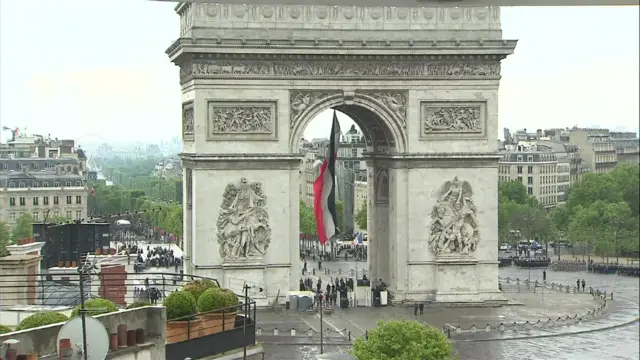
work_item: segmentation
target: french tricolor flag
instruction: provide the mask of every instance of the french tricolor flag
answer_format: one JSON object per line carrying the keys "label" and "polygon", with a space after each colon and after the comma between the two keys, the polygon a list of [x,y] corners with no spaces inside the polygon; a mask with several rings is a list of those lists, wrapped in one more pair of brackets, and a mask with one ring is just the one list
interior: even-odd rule
{"label": "french tricolor flag", "polygon": [[337,157],[337,148],[339,144],[341,134],[340,127],[335,110],[334,109],[331,131],[329,150],[327,157],[323,162],[320,168],[320,174],[313,184],[314,194],[314,211],[316,220],[318,237],[321,244],[325,244],[330,239],[339,233],[335,201],[336,178],[335,169],[335,165]]}

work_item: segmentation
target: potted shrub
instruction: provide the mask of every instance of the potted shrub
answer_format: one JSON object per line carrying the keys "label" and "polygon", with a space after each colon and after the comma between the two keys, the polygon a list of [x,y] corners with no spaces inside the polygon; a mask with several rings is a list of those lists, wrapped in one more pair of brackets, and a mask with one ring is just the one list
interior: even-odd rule
{"label": "potted shrub", "polygon": [[49,311],[45,311],[43,312],[39,312],[29,316],[21,321],[19,325],[17,326],[16,331],[24,330],[43,326],[57,323],[66,322],[69,318],[63,314],[55,312]]}
{"label": "potted shrub", "polygon": [[135,301],[127,306],[126,309],[131,309],[143,307],[148,306],[153,306],[150,302],[146,301]]}
{"label": "potted shrub", "polygon": [[[118,308],[116,304],[108,300],[100,298],[96,298],[85,301],[85,310],[87,310],[86,315],[92,316],[114,312],[118,311]],[[77,305],[72,311],[71,316],[72,318],[78,316],[79,316],[81,306]]]}
{"label": "potted shrub", "polygon": [[0,334],[3,334],[8,333],[13,331],[12,329],[7,326],[3,325],[0,325]]}
{"label": "potted shrub", "polygon": [[197,312],[196,307],[196,301],[193,295],[186,291],[175,291],[165,298],[163,304],[166,308],[166,313],[167,321],[166,328],[167,332],[166,337],[167,344],[185,341],[191,338],[195,338],[200,336],[201,322],[196,316]]}
{"label": "potted shrub", "polygon": [[197,303],[198,310],[203,318],[202,330],[205,335],[213,334],[225,330],[229,330],[234,328],[237,309],[239,302],[238,297],[230,289],[210,288],[201,295]]}
{"label": "potted shrub", "polygon": [[200,296],[207,290],[211,288],[218,288],[216,282],[206,279],[197,279],[199,280],[194,280],[184,285],[182,290],[191,293],[194,297],[197,303]]}

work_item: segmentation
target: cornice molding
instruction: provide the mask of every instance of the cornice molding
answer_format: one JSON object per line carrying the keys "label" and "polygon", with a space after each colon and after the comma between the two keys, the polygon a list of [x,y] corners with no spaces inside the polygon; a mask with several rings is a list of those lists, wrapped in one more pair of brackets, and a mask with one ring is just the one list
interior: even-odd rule
{"label": "cornice molding", "polygon": [[253,55],[257,52],[264,54],[279,54],[288,53],[293,55],[310,54],[324,55],[329,53],[344,52],[353,55],[391,55],[401,53],[410,49],[412,53],[417,55],[468,54],[487,54],[502,55],[503,58],[513,53],[518,40],[486,40],[482,39],[476,40],[414,40],[410,39],[402,40],[389,40],[385,39],[375,40],[311,39],[300,39],[293,37],[287,39],[255,38],[186,38],[182,37],[177,40],[164,51],[174,62],[179,62],[182,57],[188,54],[209,53],[246,53],[249,49]]}

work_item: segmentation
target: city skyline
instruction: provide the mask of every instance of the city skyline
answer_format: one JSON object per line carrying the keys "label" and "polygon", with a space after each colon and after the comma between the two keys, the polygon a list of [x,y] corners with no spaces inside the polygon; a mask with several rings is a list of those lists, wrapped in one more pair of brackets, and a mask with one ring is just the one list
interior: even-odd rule
{"label": "city skyline", "polygon": [[[39,0],[32,2],[1,2],[0,70],[3,80],[0,92],[0,117],[2,126],[24,128],[30,133],[77,139],[151,143],[169,139],[180,134],[180,90],[177,67],[170,63],[163,51],[178,37],[179,19],[173,10],[174,4],[114,1],[109,6],[72,0],[57,4]],[[515,53],[503,61],[499,108],[499,137],[503,127],[535,129],[554,127],[597,127],[638,132],[638,51],[638,7],[589,7],[585,8],[502,8],[502,28],[505,39],[519,39]],[[326,110],[310,123],[305,132],[305,138],[327,137],[332,110]],[[339,114],[341,125],[348,130],[351,122]],[[28,19],[6,14],[29,13]],[[4,132],[1,139],[6,140],[10,133]],[[69,18],[67,23],[58,22],[62,18]]]}

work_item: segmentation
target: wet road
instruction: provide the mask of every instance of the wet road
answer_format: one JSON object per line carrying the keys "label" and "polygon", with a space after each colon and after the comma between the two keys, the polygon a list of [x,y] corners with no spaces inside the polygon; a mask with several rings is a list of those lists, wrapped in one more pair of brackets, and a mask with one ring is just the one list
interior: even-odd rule
{"label": "wet road", "polygon": [[[454,348],[460,360],[551,360],[610,360],[640,360],[640,348],[637,343],[640,336],[640,325],[636,320],[640,314],[640,286],[637,278],[625,277],[614,275],[591,274],[586,272],[555,272],[547,271],[547,281],[565,284],[574,284],[577,279],[585,279],[587,288],[591,286],[600,290],[614,293],[614,301],[610,303],[610,310],[603,316],[587,322],[546,329],[534,329],[516,332],[463,334],[453,337]],[[280,344],[276,345],[264,344],[267,355],[266,359],[297,360],[318,360],[319,345],[307,345],[301,346]],[[520,278],[542,281],[542,270],[531,270],[509,267],[500,269],[500,277]],[[355,263],[324,263],[322,267],[328,267],[334,270],[341,269],[343,274],[348,274],[349,269],[355,269]],[[325,352],[345,353],[349,345],[333,345],[325,347]],[[629,325],[612,327],[625,322]]]}

